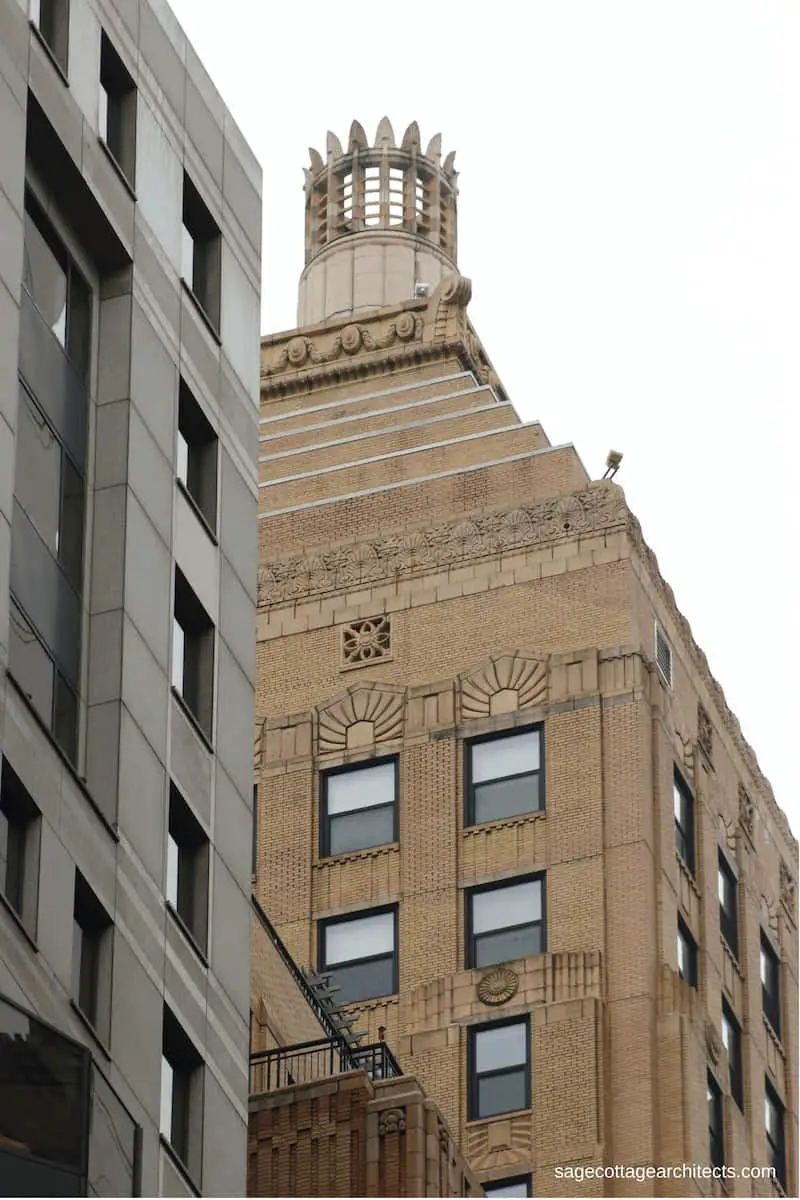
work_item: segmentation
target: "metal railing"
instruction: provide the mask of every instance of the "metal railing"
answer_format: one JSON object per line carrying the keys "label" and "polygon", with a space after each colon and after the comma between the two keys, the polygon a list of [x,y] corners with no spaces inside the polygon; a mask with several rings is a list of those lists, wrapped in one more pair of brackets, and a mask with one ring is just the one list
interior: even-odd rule
{"label": "metal railing", "polygon": [[306,1084],[350,1071],[363,1070],[371,1080],[376,1081],[401,1077],[403,1072],[386,1043],[381,1042],[353,1049],[338,1036],[254,1053],[250,1057],[250,1095],[256,1095],[297,1084]]}

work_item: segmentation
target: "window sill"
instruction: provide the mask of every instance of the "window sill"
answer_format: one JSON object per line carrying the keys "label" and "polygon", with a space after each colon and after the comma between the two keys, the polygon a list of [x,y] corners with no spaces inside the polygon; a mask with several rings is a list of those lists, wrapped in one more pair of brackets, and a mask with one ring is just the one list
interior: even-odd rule
{"label": "window sill", "polygon": [[137,196],[132,183],[128,178],[123,168],[106,141],[101,135],[98,135],[98,141],[103,152],[110,162],[112,166],[133,202],[137,203]]}
{"label": "window sill", "polygon": [[516,825],[523,825],[535,820],[546,818],[546,809],[542,808],[510,817],[496,819],[492,821],[465,824],[462,830],[463,834],[473,836],[480,832],[512,827]]}
{"label": "window sill", "polygon": [[218,546],[218,539],[210,523],[197,502],[181,479],[176,476],[176,484],[179,490],[189,505],[191,507],[214,546]]}
{"label": "window sill", "polygon": [[679,870],[686,879],[690,887],[698,898],[702,897],[694,873],[687,863],[676,849],[675,854]]}
{"label": "window sill", "polygon": [[107,1046],[100,1036],[96,1028],[89,1019],[83,1012],[74,998],[70,998],[70,1005],[73,1011],[77,1016],[84,1027],[88,1031],[96,1045],[107,1059],[111,1060],[111,1053]]}
{"label": "window sill", "polygon": [[208,736],[202,728],[199,722],[180,692],[174,685],[171,685],[171,691],[173,696],[207,750],[213,754],[214,750],[213,744]]}
{"label": "window sill", "polygon": [[206,311],[202,303],[192,288],[183,276],[181,276],[181,284],[184,291],[190,298],[194,307],[201,318],[208,331],[218,346],[222,347],[222,340],[219,333],[212,320]]}
{"label": "window sill", "polygon": [[762,1019],[768,1040],[772,1042],[782,1059],[786,1059],[786,1054],[783,1045],[782,1040],[775,1030],[766,1014],[762,1013]]}
{"label": "window sill", "polygon": [[166,908],[168,913],[201,962],[203,966],[207,969],[209,965],[208,959],[189,927],[169,900],[166,900]]}
{"label": "window sill", "polygon": [[342,852],[337,854],[320,854],[318,865],[331,865],[373,858],[392,852],[399,852],[399,841],[395,840],[387,843],[381,843],[375,846]]}
{"label": "window sill", "polygon": [[59,757],[94,812],[115,842],[119,843],[119,833],[102,811],[89,790],[85,779],[79,775],[75,766],[63,749],[60,747],[53,734],[11,671],[7,670],[6,674],[14,689]]}
{"label": "window sill", "polygon": [[57,59],[54,52],[42,34],[36,23],[32,19],[29,22],[30,27],[33,31],[37,41],[45,53],[55,69],[64,85],[68,88],[70,85],[66,70]]}
{"label": "window sill", "polygon": [[514,1110],[500,1114],[495,1114],[489,1117],[484,1117],[468,1118],[466,1123],[467,1127],[485,1126],[500,1121],[504,1121],[517,1116],[531,1113],[532,1109],[529,1105],[528,1107],[522,1109]]}
{"label": "window sill", "polygon": [[744,980],[744,973],[740,965],[738,958],[729,945],[727,941],[721,933],[720,936],[720,941],[724,956],[727,958],[735,972],[742,981]]}
{"label": "window sill", "polygon": [[161,1145],[187,1185],[189,1186],[193,1194],[198,1197],[202,1195],[199,1187],[192,1178],[185,1164],[171,1144],[169,1140],[161,1133],[159,1133],[159,1140]]}
{"label": "window sill", "polygon": [[9,914],[29,944],[38,955],[39,948],[34,936],[27,928],[22,918],[7,899],[5,895],[0,890],[0,904]]}

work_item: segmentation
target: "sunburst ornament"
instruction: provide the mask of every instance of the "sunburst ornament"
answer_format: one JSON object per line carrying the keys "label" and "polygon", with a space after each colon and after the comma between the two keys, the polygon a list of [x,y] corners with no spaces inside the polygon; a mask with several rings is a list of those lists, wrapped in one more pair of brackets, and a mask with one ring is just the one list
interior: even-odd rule
{"label": "sunburst ornament", "polygon": [[519,978],[515,972],[505,967],[497,967],[488,972],[479,980],[477,991],[479,999],[485,1004],[491,1006],[501,1005],[513,997],[518,990]]}

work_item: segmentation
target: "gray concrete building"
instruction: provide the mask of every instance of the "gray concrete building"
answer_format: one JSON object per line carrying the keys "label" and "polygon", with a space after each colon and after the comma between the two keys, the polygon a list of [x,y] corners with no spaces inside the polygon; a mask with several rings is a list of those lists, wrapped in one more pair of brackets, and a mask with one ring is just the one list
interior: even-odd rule
{"label": "gray concrete building", "polygon": [[247,1124],[253,699],[259,373],[260,168],[164,0],[0,0],[0,1195],[243,1195]]}

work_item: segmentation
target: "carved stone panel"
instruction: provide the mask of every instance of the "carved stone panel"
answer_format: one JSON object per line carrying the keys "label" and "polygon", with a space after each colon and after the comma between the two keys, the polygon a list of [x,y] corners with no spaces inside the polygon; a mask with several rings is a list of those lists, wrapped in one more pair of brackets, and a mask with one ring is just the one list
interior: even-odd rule
{"label": "carved stone panel", "polygon": [[545,704],[547,700],[548,682],[547,663],[541,659],[527,656],[520,652],[510,652],[490,659],[474,671],[462,676],[460,680],[461,706],[461,719],[482,718]]}
{"label": "carved stone panel", "polygon": [[391,688],[387,685],[368,684],[352,689],[318,710],[319,754],[342,752],[402,738],[405,694],[404,689]]}

